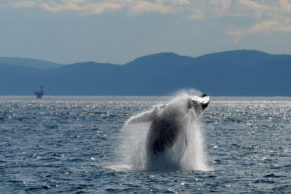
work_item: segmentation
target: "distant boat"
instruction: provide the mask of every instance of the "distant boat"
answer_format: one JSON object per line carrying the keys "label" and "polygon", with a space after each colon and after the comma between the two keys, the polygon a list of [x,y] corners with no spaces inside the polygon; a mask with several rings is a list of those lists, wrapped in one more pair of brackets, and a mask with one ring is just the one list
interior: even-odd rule
{"label": "distant boat", "polygon": [[37,91],[33,93],[35,94],[37,98],[42,98],[42,97],[44,94],[44,88],[41,84],[40,89],[40,91]]}

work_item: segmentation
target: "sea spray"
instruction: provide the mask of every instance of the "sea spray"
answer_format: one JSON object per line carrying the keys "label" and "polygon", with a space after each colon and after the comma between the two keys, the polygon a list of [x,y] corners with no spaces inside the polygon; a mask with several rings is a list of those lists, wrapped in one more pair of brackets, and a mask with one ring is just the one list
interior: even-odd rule
{"label": "sea spray", "polygon": [[203,126],[199,118],[196,118],[196,119],[189,122],[186,129],[187,131],[187,135],[188,139],[189,139],[187,148],[186,148],[184,156],[182,160],[182,165],[181,165],[183,170],[197,170],[206,171],[210,170],[209,165],[208,167],[207,155],[204,146]]}
{"label": "sea spray", "polygon": [[[202,171],[209,170],[207,163],[207,157],[204,149],[203,128],[199,116],[195,110],[191,110],[182,116],[180,120],[184,123],[183,132],[177,138],[175,142],[171,147],[166,149],[161,153],[151,159],[147,149],[147,137],[150,129],[152,116],[161,114],[161,111],[165,111],[165,105],[157,105],[151,110],[132,117],[125,124],[121,131],[121,143],[119,149],[120,162],[122,166],[129,170],[200,170]],[[185,99],[190,98],[187,94],[183,93],[168,103],[175,108],[180,109],[179,111],[183,111],[183,107],[185,107]]]}
{"label": "sea spray", "polygon": [[120,139],[121,137],[121,143],[119,148],[119,152],[120,160],[121,164],[125,166],[130,170],[142,170],[146,169],[146,137],[150,126],[150,122],[144,122],[142,123],[135,124],[129,125],[125,125],[122,129]]}

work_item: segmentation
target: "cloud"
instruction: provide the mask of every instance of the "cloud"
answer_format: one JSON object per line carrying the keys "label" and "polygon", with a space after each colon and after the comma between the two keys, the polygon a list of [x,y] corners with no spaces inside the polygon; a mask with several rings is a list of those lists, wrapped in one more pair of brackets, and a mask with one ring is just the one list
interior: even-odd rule
{"label": "cloud", "polygon": [[275,32],[291,32],[291,3],[287,0],[260,1],[250,0],[240,0],[239,3],[242,7],[240,8],[240,12],[243,16],[252,20],[253,21],[251,25],[247,27],[241,28],[243,27],[233,29],[228,32],[229,35],[233,37],[234,42],[237,43],[243,39],[249,36],[257,34],[269,34]]}
{"label": "cloud", "polygon": [[189,16],[195,19],[200,18],[209,18],[231,16],[251,16],[249,15],[260,17],[269,14],[281,14],[286,13],[290,15],[291,5],[290,0],[236,0],[158,0],[9,0],[11,1],[5,0],[6,4],[14,8],[37,8],[53,13],[65,11],[85,12],[91,14],[100,14],[109,11],[125,10],[129,13],[136,13],[134,14],[156,12],[164,14],[168,14],[180,12]]}
{"label": "cloud", "polygon": [[280,2],[282,9],[287,11],[291,11],[291,2],[288,2],[288,0],[280,0]]}
{"label": "cloud", "polygon": [[139,1],[134,3],[133,3],[130,8],[134,13],[154,12],[165,13],[163,14],[174,12],[174,8],[165,4],[161,2],[155,2],[143,1]]}
{"label": "cloud", "polygon": [[251,35],[258,34],[266,34],[274,32],[291,32],[291,19],[283,19],[281,20],[273,20],[265,21],[258,23],[257,23],[250,27],[245,29],[235,29],[228,32],[234,39],[234,42],[237,43],[244,38]]}
{"label": "cloud", "polygon": [[32,1],[21,1],[13,3],[13,7],[19,8],[23,7],[24,8],[29,7],[33,7],[37,5],[36,2]]}
{"label": "cloud", "polygon": [[[291,0],[198,0],[200,1],[194,0],[3,0],[8,7],[20,9],[35,8],[48,12],[54,13],[65,12],[75,12],[85,14],[101,14],[109,12],[123,11],[124,12],[131,16],[142,14],[158,13],[163,14],[174,14],[178,17],[188,18],[190,20],[215,20],[221,18],[230,18],[239,22],[243,18],[247,20],[249,26],[242,27],[240,24],[234,23],[231,24],[226,28],[231,30],[227,32],[237,43],[246,37],[251,35],[263,33],[269,33],[281,31],[290,32],[291,24]],[[3,2],[1,6],[3,7]]]}
{"label": "cloud", "polygon": [[31,1],[33,0],[17,0],[9,4],[11,8],[38,8],[42,10],[54,13],[65,11],[80,12],[91,14],[101,14],[105,12],[112,11],[120,10],[122,9],[127,10],[131,14],[136,14],[154,12],[165,14],[175,12],[175,6],[189,5],[189,0],[158,0],[154,1],[142,0],[37,0]]}
{"label": "cloud", "polygon": [[230,8],[231,4],[231,0],[213,0],[209,2],[214,6],[213,10],[218,14],[222,14],[226,12]]}
{"label": "cloud", "polygon": [[38,8],[42,10],[54,13],[58,12],[67,11],[80,12],[92,14],[99,14],[103,13],[107,11],[112,11],[120,9],[122,5],[116,1],[97,1],[75,0],[63,0],[59,1],[53,0],[48,1],[42,0],[37,0],[33,1],[29,0],[20,0],[22,1],[18,1],[11,3],[10,2],[10,6],[14,8]]}

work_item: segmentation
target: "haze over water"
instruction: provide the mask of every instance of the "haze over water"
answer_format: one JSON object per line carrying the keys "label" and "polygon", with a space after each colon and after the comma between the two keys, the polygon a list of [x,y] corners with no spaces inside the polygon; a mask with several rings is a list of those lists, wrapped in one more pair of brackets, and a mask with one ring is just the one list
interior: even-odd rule
{"label": "haze over water", "polygon": [[117,156],[122,126],[131,116],[149,109],[154,105],[167,102],[169,97],[55,97],[45,96],[42,100],[38,100],[32,97],[0,97],[0,193],[53,193],[60,192],[73,193],[82,192],[86,193],[109,192],[190,192],[201,193],[215,191],[223,193],[256,192],[271,192],[286,193],[291,192],[291,162],[291,98],[211,98],[211,103],[202,115],[201,126],[208,165],[211,169],[207,171],[194,170],[186,171],[152,171],[117,169],[108,168],[119,161]]}

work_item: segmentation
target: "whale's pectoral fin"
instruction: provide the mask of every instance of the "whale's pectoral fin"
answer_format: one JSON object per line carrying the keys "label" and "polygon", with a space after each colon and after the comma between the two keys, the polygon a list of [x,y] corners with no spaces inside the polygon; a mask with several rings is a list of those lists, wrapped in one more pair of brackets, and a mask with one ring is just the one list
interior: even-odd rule
{"label": "whale's pectoral fin", "polygon": [[129,119],[125,124],[125,126],[128,125],[138,123],[147,122],[151,122],[156,116],[158,110],[156,110],[160,107],[158,107],[153,110],[143,113],[137,115]]}
{"label": "whale's pectoral fin", "polygon": [[152,112],[148,112],[137,115],[128,120],[125,124],[125,126],[128,125],[138,123],[147,122],[151,122],[154,115],[153,110]]}

